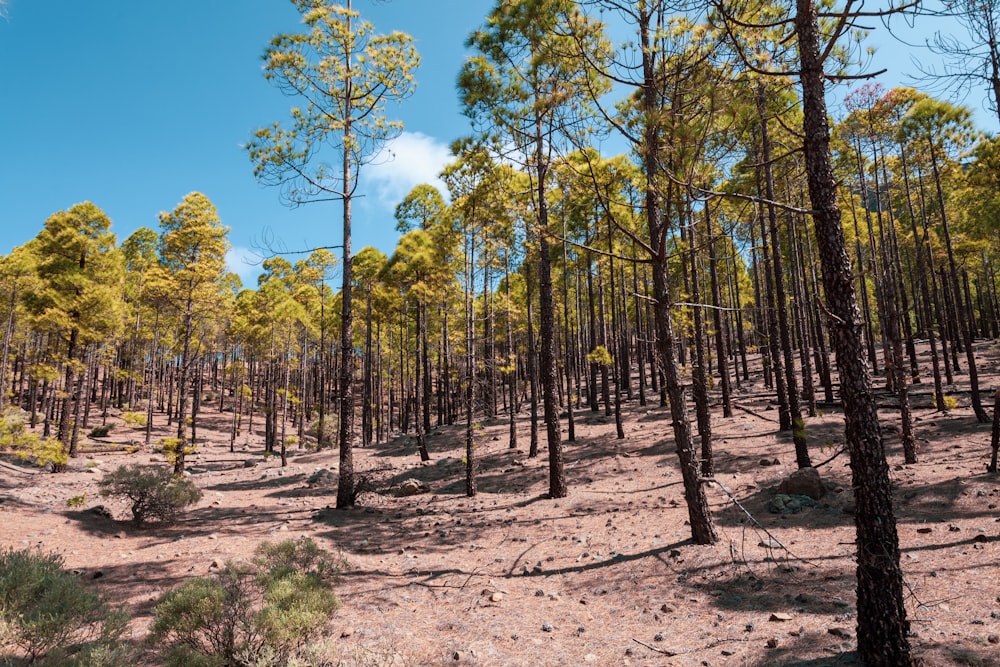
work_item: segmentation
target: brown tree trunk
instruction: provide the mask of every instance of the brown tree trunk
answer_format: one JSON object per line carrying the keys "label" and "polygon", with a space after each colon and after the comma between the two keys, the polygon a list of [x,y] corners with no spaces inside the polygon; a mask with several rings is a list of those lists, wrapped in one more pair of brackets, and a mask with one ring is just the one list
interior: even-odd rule
{"label": "brown tree trunk", "polygon": [[862,660],[871,667],[898,667],[911,664],[908,634],[909,627],[903,602],[903,582],[888,466],[885,458],[869,368],[864,361],[863,335],[854,282],[837,204],[836,181],[833,174],[825,94],[825,79],[820,51],[817,10],[814,0],[796,0],[795,26],[798,40],[803,108],[804,151],[807,179],[821,261],[825,293],[840,376],[856,508],[855,516],[857,535],[857,608],[858,651]]}

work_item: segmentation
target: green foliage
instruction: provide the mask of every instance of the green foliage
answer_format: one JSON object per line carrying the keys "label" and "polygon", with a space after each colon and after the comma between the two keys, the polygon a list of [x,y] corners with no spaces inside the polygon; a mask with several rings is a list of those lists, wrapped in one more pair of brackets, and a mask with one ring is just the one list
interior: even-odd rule
{"label": "green foliage", "polygon": [[320,431],[320,424],[319,419],[312,422],[305,431],[306,435],[316,438],[320,444],[327,444],[332,442],[336,442],[338,431],[338,416],[334,414],[328,414],[323,417],[322,434]]}
{"label": "green foliage", "polygon": [[[80,579],[64,570],[61,555],[34,550],[14,550],[0,550],[0,648],[13,647],[24,654],[30,662],[46,657],[45,663],[53,665],[105,665],[126,664],[127,651],[119,642],[127,625],[128,618],[122,611],[112,611],[96,593],[87,589]],[[108,658],[98,660],[97,656]]]}
{"label": "green foliage", "polygon": [[140,526],[150,519],[166,522],[173,521],[183,508],[198,501],[201,497],[201,491],[189,480],[175,478],[167,468],[129,464],[106,474],[99,484],[101,495],[123,498],[132,502],[131,509],[135,525]]}
{"label": "green foliage", "polygon": [[88,435],[88,437],[95,438],[100,438],[107,437],[112,429],[114,428],[114,423],[105,423],[107,424],[100,425],[93,428]]}
{"label": "green foliage", "polygon": [[17,408],[9,408],[0,415],[0,452],[9,451],[15,454],[19,458],[30,461],[40,466],[50,465],[55,466],[65,465],[68,461],[68,456],[60,442],[53,438],[43,438],[27,430],[26,425],[28,418],[27,413]]}
{"label": "green foliage", "polygon": [[613,365],[614,361],[609,351],[603,346],[599,346],[586,355],[588,363],[595,363],[599,365],[607,367]]}
{"label": "green foliage", "polygon": [[286,665],[295,651],[319,632],[341,604],[330,588],[342,566],[311,540],[304,538],[275,544],[263,543],[258,547],[257,556],[250,565],[229,563],[212,577],[198,577],[165,594],[155,608],[150,640],[155,643],[165,642],[169,651],[169,665]]}
{"label": "green foliage", "polygon": [[182,439],[174,437],[160,439],[159,441],[162,451],[165,457],[171,464],[175,464],[178,458],[182,455],[186,455],[196,453],[197,449],[194,443],[185,443]]}
{"label": "green foliage", "polygon": [[[958,400],[953,396],[945,394],[943,398],[944,405],[946,410],[951,410],[958,406]],[[935,404],[936,402],[936,393],[935,395]]]}
{"label": "green foliage", "polygon": [[128,426],[135,428],[144,428],[147,423],[147,416],[145,413],[137,412],[124,412],[122,415],[123,422]]}
{"label": "green foliage", "polygon": [[70,508],[75,508],[83,506],[86,502],[86,495],[78,495],[68,499],[66,505]]}

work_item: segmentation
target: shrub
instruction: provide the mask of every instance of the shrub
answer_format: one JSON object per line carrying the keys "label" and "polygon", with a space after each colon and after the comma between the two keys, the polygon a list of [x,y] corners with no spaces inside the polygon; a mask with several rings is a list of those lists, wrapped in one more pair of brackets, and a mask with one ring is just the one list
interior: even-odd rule
{"label": "shrub", "polygon": [[60,442],[54,438],[42,438],[26,429],[28,414],[24,411],[17,408],[9,408],[0,415],[0,451],[11,451],[20,459],[29,460],[40,466],[50,465],[55,469],[65,466],[68,461],[68,456]]}
{"label": "shrub", "polygon": [[174,478],[169,469],[153,466],[131,464],[107,473],[98,484],[102,495],[122,498],[130,501],[134,524],[141,527],[149,518],[165,522],[173,521],[183,508],[198,501],[201,497],[201,491],[189,480]]}
{"label": "shrub", "polygon": [[95,438],[100,438],[107,437],[114,426],[114,423],[107,423],[96,427],[92,429],[88,435],[88,437]]}
{"label": "shrub", "polygon": [[122,415],[123,422],[128,426],[135,428],[142,428],[146,426],[147,422],[147,417],[146,413],[138,412],[124,412]]}
{"label": "shrub", "polygon": [[341,604],[330,588],[340,570],[340,564],[311,540],[303,538],[274,544],[265,543],[258,547],[257,556],[250,565],[229,563],[212,577],[197,577],[165,594],[155,607],[150,642],[165,642],[168,648],[168,663],[174,665],[285,665],[296,650],[323,629],[330,616]]}
{"label": "shrub", "polygon": [[128,664],[123,661],[97,660],[96,655],[123,656],[129,651],[119,642],[129,620],[124,612],[111,610],[98,594],[87,589],[78,578],[64,570],[62,557],[58,554],[29,550],[0,550],[0,646],[15,646],[31,663],[46,656],[49,664],[57,665],[78,664]]}
{"label": "shrub", "polygon": [[332,415],[328,414],[324,416],[322,434],[320,434],[319,427],[319,420],[317,419],[311,423],[305,431],[305,434],[315,438],[321,447],[337,441],[338,431],[338,417],[334,414]]}

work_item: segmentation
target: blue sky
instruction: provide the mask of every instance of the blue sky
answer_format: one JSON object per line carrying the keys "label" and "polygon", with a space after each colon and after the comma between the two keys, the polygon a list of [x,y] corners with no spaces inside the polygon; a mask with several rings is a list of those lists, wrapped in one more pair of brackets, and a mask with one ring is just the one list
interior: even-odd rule
{"label": "blue sky", "polygon": [[[281,204],[276,191],[257,185],[243,146],[255,128],[284,118],[293,103],[262,79],[260,55],[273,35],[299,30],[300,17],[288,0],[8,0],[0,28],[0,254],[35,237],[50,214],[90,199],[109,215],[120,241],[141,225],[158,230],[157,213],[173,209],[189,191],[202,191],[214,202],[224,223],[231,228],[231,268],[252,283],[256,269],[241,262],[266,238],[292,249],[338,244],[340,240],[339,206],[320,203],[289,210]],[[366,196],[355,205],[354,248],[371,244],[391,253],[397,237],[392,216],[395,205],[414,185],[431,181],[449,157],[447,145],[470,130],[460,111],[453,83],[465,55],[464,40],[491,8],[492,0],[354,0],[354,7],[382,33],[400,29],[413,35],[422,58],[416,95],[389,113],[404,122],[405,132],[393,148],[396,159],[362,173]],[[888,87],[904,82],[904,73],[913,71],[909,50],[878,32],[869,43],[881,48],[875,64],[891,69],[883,81]],[[969,98],[982,127],[992,130],[977,98]]]}

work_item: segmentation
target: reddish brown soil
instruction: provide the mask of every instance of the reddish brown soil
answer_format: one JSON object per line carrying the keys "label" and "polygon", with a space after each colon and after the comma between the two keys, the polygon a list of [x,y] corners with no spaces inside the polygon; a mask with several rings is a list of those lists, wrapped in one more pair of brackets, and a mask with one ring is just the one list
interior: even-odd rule
{"label": "reddish brown soil", "polygon": [[[427,439],[432,461],[422,465],[410,437],[355,451],[358,469],[370,472],[373,486],[355,510],[333,510],[334,489],[305,483],[318,468],[336,469],[336,453],[293,450],[287,467],[261,457],[260,433],[241,437],[234,454],[228,453],[228,416],[205,406],[191,478],[204,490],[204,498],[174,526],[133,529],[125,505],[97,496],[99,473],[127,462],[164,461],[161,456],[88,440],[65,474],[26,474],[0,467],[0,547],[38,546],[58,552],[99,590],[134,613],[134,638],[141,641],[156,597],[186,577],[206,574],[214,562],[248,558],[258,543],[305,535],[345,557],[349,569],[337,590],[345,605],[331,621],[330,638],[314,648],[347,665],[856,665],[852,503],[846,453],[835,456],[842,445],[842,415],[833,407],[806,421],[815,463],[834,457],[819,469],[830,491],[817,506],[789,515],[770,514],[765,505],[794,466],[790,434],[777,433],[776,410],[758,385],[737,396],[738,411],[730,419],[714,413],[717,480],[708,490],[721,540],[712,547],[691,545],[667,411],[654,405],[625,407],[625,440],[616,440],[613,416],[578,412],[576,441],[564,443],[570,497],[548,500],[544,437],[541,458],[527,459],[528,422],[520,418],[517,450],[508,449],[506,421],[486,422],[476,433],[480,494],[471,500],[465,494],[462,427],[440,427]],[[914,397],[919,463],[903,466],[891,396],[880,396],[893,480],[915,655],[926,665],[1000,665],[1000,477],[986,474],[991,426],[976,423],[962,386],[951,388],[960,405],[945,415],[932,410],[930,366]],[[394,494],[402,481],[412,477],[428,483],[431,492],[403,499]],[[984,350],[983,386],[990,389],[998,380],[993,350]],[[136,435],[120,425],[108,440],[121,445]],[[113,510],[115,521],[86,511],[100,502]],[[83,508],[66,507],[74,496],[86,496]]]}

